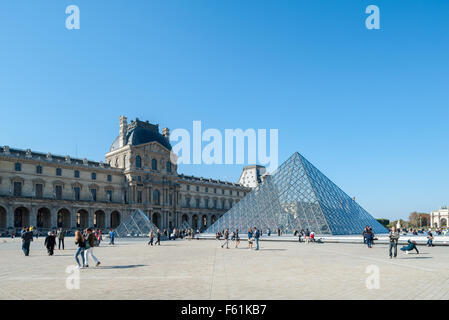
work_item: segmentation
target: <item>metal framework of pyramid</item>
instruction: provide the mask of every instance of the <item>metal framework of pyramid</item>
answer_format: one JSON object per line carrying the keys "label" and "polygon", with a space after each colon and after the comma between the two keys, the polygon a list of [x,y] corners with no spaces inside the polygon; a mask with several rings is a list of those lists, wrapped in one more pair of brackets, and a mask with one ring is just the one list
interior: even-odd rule
{"label": "metal framework of pyramid", "polygon": [[380,234],[389,232],[381,224],[300,154],[296,152],[278,168],[274,174],[266,177],[264,182],[246,196],[204,232],[209,233],[215,233],[228,228],[232,230],[239,229],[240,233],[245,233],[248,228],[259,227],[266,231],[269,227],[274,233],[280,227],[284,233],[293,233],[293,230],[308,229],[322,235],[339,235],[362,234],[364,228],[368,225],[372,227],[374,233]]}
{"label": "metal framework of pyramid", "polygon": [[147,237],[151,229],[155,234],[158,228],[153,224],[151,222],[145,213],[141,210],[136,210],[133,214],[128,217],[116,228],[115,232],[118,237]]}

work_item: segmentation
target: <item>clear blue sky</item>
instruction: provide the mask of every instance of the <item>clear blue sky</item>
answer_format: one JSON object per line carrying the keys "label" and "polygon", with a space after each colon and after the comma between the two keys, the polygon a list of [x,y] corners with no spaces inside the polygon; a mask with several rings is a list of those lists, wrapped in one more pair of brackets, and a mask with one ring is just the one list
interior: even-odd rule
{"label": "clear blue sky", "polygon": [[[122,114],[132,118],[136,117],[171,128],[191,128],[193,120],[201,120],[205,128],[279,128],[279,162],[298,150],[345,191],[376,217],[406,218],[411,211],[429,211],[449,202],[449,126],[449,1],[423,0],[368,1],[358,0],[291,0],[163,0],[127,1],[73,0],[69,1],[3,0],[0,4],[0,105],[1,111],[0,144],[102,161],[118,131],[118,117]],[[191,166],[180,167],[182,173],[237,181],[242,166]],[[65,28],[65,7],[72,4],[78,5],[81,12],[81,30],[69,31]],[[381,13],[381,30],[366,30],[365,25],[365,7],[371,4],[379,5]]]}

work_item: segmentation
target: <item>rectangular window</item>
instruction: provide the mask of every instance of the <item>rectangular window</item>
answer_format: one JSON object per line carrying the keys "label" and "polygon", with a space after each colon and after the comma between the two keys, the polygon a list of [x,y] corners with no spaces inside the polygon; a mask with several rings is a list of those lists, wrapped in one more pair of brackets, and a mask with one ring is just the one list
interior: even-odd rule
{"label": "rectangular window", "polygon": [[74,176],[75,178],[79,178],[80,176],[80,172],[77,170],[74,171]]}
{"label": "rectangular window", "polygon": [[214,200],[213,203],[213,208],[216,209],[217,209],[217,200]]}
{"label": "rectangular window", "polygon": [[91,174],[91,178],[92,180],[96,180],[97,177],[95,172],[94,172],[92,173]]}
{"label": "rectangular window", "polygon": [[189,208],[190,208],[190,198],[186,198],[186,207]]}
{"label": "rectangular window", "polygon": [[229,191],[230,195],[232,195],[232,190]]}
{"label": "rectangular window", "polygon": [[15,163],[15,171],[21,171],[21,163]]}
{"label": "rectangular window", "polygon": [[199,186],[196,186],[196,191],[199,192]]}
{"label": "rectangular window", "polygon": [[59,186],[55,186],[55,196],[56,200],[62,200],[62,186],[58,185]]}
{"label": "rectangular window", "polygon": [[112,190],[106,190],[106,196],[108,201],[111,202],[112,200]]}
{"label": "rectangular window", "polygon": [[107,181],[110,182],[112,181],[112,176],[111,175],[107,175]]}
{"label": "rectangular window", "polygon": [[42,166],[38,165],[37,167],[36,165],[36,174],[42,174]]}
{"label": "rectangular window", "polygon": [[205,208],[209,208],[209,199],[205,199]]}
{"label": "rectangular window", "polygon": [[186,187],[189,192],[190,189],[190,185],[187,185]]}
{"label": "rectangular window", "polygon": [[225,190],[223,188],[222,190],[222,194],[224,195],[225,194]]}
{"label": "rectangular window", "polygon": [[91,196],[91,200],[94,201],[98,200],[97,199],[97,190],[95,189],[90,189]]}
{"label": "rectangular window", "polygon": [[171,206],[173,201],[172,198],[172,194],[169,194],[169,205]]}
{"label": "rectangular window", "polygon": [[142,203],[142,191],[138,191],[137,194],[137,201],[138,203]]}
{"label": "rectangular window", "polygon": [[200,208],[200,199],[196,199],[196,208]]}
{"label": "rectangular window", "polygon": [[20,182],[15,181],[13,185],[14,191],[14,196],[18,197],[22,196],[22,183]]}
{"label": "rectangular window", "polygon": [[42,198],[43,196],[43,185],[41,184],[36,184],[35,187],[35,197],[38,198]]}
{"label": "rectangular window", "polygon": [[60,168],[56,168],[56,174],[57,176],[61,176],[62,174],[62,169]]}
{"label": "rectangular window", "polygon": [[74,195],[75,201],[79,201],[80,199],[80,188],[78,187],[74,187]]}
{"label": "rectangular window", "polygon": [[214,193],[217,193],[217,189],[215,187],[214,189]]}

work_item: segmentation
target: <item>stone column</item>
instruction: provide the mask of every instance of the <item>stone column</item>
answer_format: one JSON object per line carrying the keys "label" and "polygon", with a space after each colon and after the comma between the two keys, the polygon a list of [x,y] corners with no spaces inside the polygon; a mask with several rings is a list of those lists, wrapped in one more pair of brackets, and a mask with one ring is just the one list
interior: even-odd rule
{"label": "stone column", "polygon": [[86,210],[88,211],[88,225],[89,227],[93,227],[94,225],[94,211],[95,210],[91,209]]}
{"label": "stone column", "polygon": [[36,228],[37,222],[37,209],[36,209],[31,206],[30,208],[29,217],[30,226],[32,226]]}
{"label": "stone column", "polygon": [[7,228],[12,227],[14,227],[14,218],[13,214],[14,214],[12,209],[13,208],[5,206],[6,214],[6,226]]}
{"label": "stone column", "polygon": [[57,208],[54,208],[54,207],[50,209],[51,219],[51,227],[53,228],[57,228]]}
{"label": "stone column", "polygon": [[105,227],[106,229],[110,229],[111,227],[111,209],[107,209],[106,211],[105,209]]}
{"label": "stone column", "polygon": [[207,214],[207,224],[206,228],[209,228],[210,227],[212,223],[211,222],[211,214]]}
{"label": "stone column", "polygon": [[71,229],[76,229],[77,227],[77,208],[74,208],[72,207],[70,212],[71,216],[71,226],[70,224]]}

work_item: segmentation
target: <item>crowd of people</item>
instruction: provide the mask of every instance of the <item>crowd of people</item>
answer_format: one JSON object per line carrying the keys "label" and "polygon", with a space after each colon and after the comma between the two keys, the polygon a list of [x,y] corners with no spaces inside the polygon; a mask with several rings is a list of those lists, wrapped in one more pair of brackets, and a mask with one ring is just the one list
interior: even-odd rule
{"label": "crowd of people", "polygon": [[[102,232],[100,229],[87,228],[82,232],[78,230],[75,231],[75,244],[77,248],[75,254],[75,259],[78,268],[84,268],[89,267],[88,261],[90,255],[96,266],[100,265],[100,262],[94,254],[94,247],[100,246],[103,239]],[[44,246],[47,250],[48,256],[53,256],[56,246],[58,246],[58,250],[65,250],[65,241],[66,233],[61,227],[56,231],[49,231],[44,241]],[[26,228],[24,227],[21,232],[22,246],[22,250],[25,256],[30,256],[30,245],[34,238],[38,239],[38,234],[33,231],[33,227]],[[109,244],[114,246],[115,233],[113,229],[110,229],[109,236],[110,240]],[[79,257],[81,257],[82,263],[80,263]]]}
{"label": "crowd of people", "polygon": [[[226,249],[229,249],[230,242],[234,242],[234,247],[237,248],[240,244],[240,239],[239,230],[237,229],[231,233],[228,227],[220,232],[221,231],[217,232],[215,237],[218,241],[222,239],[225,241],[221,244],[221,248],[224,248],[226,245]],[[248,240],[248,249],[260,250],[259,240],[262,235],[262,229],[259,230],[257,227],[252,228],[248,228],[247,234]],[[255,248],[253,247],[255,242]]]}
{"label": "crowd of people", "polygon": [[[94,247],[99,246],[103,239],[102,231],[98,229],[87,228],[82,232],[78,230],[75,233],[75,241],[76,247],[75,258],[78,268],[84,268],[89,267],[89,255],[97,267],[101,263],[94,254]],[[148,235],[149,239],[148,245],[161,245],[161,239],[164,235],[168,240],[185,239],[189,240],[194,239],[199,235],[200,231],[191,228],[183,229],[165,229],[161,232],[158,228],[154,233],[153,229]],[[401,235],[412,235],[427,234],[427,246],[433,247],[434,233],[430,229],[426,231],[419,229],[413,229],[397,228],[393,226],[390,230],[388,237],[389,241],[389,255],[390,259],[397,257],[397,247]],[[44,245],[49,256],[54,255],[56,245],[60,251],[65,249],[65,238],[67,234],[61,227],[56,231],[50,231],[45,238]],[[216,240],[225,240],[220,244],[221,248],[229,249],[231,244],[237,249],[240,244],[240,237],[238,228],[234,231],[230,232],[229,228],[216,233]],[[30,256],[30,245],[34,238],[38,238],[38,233],[32,227],[21,230],[22,250],[25,256]],[[248,249],[260,250],[260,245],[259,240],[263,234],[263,230],[255,227],[247,229]],[[298,237],[298,241],[307,243],[316,241],[314,232],[308,229],[294,230],[293,235]],[[364,243],[368,248],[372,248],[376,239],[372,227],[367,225],[362,232]],[[407,239],[407,244],[399,249],[406,254],[414,250],[418,255],[419,253],[416,242],[411,239]],[[110,240],[109,244],[114,246],[115,232],[111,228],[108,235]],[[447,230],[439,229],[434,232],[438,235],[445,234]],[[277,232],[278,236],[282,236],[282,229],[278,227]],[[266,235],[271,236],[271,231],[269,227]]]}

